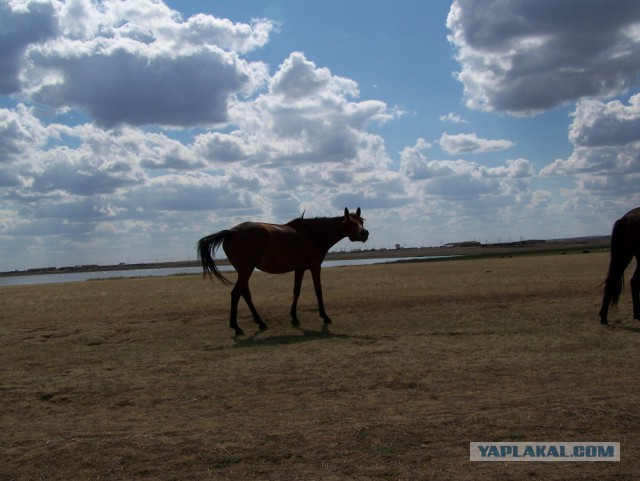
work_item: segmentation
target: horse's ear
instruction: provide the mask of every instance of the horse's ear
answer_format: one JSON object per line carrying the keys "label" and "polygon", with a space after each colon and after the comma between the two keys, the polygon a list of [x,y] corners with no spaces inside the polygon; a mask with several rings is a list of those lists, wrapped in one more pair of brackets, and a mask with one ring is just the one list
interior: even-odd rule
{"label": "horse's ear", "polygon": [[344,214],[345,218],[348,218],[349,216],[349,211],[347,207],[345,207]]}
{"label": "horse's ear", "polygon": [[361,211],[360,207],[358,207],[356,212],[356,216],[359,217],[361,217]]}

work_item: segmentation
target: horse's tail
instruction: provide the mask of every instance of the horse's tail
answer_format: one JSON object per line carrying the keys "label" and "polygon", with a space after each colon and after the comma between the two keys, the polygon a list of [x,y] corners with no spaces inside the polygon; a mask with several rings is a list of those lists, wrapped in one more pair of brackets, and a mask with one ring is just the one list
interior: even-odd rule
{"label": "horse's tail", "polygon": [[622,218],[615,222],[611,236],[611,246],[610,263],[607,277],[604,283],[604,287],[605,299],[608,299],[611,308],[617,305],[623,288],[624,280],[624,272],[633,257],[633,253],[628,251],[625,240],[627,224],[627,218]]}
{"label": "horse's tail", "polygon": [[231,230],[223,230],[214,234],[204,237],[198,241],[196,248],[197,249],[198,257],[201,261],[203,269],[203,277],[209,277],[211,280],[213,275],[220,280],[223,284],[228,286],[234,284],[221,274],[215,263],[213,256],[217,249],[230,234]]}

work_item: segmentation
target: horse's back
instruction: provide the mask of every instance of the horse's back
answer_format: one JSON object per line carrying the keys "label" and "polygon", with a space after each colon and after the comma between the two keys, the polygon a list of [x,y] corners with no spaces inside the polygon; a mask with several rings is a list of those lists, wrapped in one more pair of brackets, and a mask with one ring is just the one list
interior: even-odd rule
{"label": "horse's back", "polygon": [[624,219],[631,225],[640,225],[640,207],[638,207],[626,213],[621,220]]}
{"label": "horse's back", "polygon": [[258,268],[263,271],[271,273],[283,273],[292,271],[304,266],[307,261],[307,247],[305,241],[293,226],[253,222],[244,222],[230,229],[231,234],[225,241],[223,248],[228,259],[237,268]]}
{"label": "horse's back", "polygon": [[230,260],[234,257],[236,253],[246,255],[262,251],[269,240],[269,224],[254,222],[244,222],[233,227],[229,231],[230,233],[224,241],[223,248]]}

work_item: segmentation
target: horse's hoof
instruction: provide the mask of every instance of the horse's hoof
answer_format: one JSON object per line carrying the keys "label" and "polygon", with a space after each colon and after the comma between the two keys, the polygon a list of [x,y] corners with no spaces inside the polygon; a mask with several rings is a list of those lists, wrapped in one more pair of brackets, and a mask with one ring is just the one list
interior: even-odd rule
{"label": "horse's hoof", "polygon": [[245,334],[242,329],[238,329],[240,328],[236,329],[235,334],[236,337],[242,336],[246,335]]}
{"label": "horse's hoof", "polygon": [[293,321],[292,319],[291,325],[294,327],[299,327],[300,325],[300,321],[298,319],[294,319]]}
{"label": "horse's hoof", "polygon": [[260,323],[259,326],[260,331],[264,331],[268,329],[267,325],[263,323]]}
{"label": "horse's hoof", "polygon": [[325,325],[332,324],[332,320],[331,319],[327,317],[328,318],[324,318],[324,323]]}

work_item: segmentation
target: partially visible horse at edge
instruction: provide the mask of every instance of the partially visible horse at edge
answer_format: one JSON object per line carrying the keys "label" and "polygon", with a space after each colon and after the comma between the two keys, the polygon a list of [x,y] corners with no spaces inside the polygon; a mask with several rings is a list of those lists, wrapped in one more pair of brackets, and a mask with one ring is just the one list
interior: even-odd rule
{"label": "partially visible horse at edge", "polygon": [[237,322],[237,310],[240,297],[244,298],[260,330],[268,329],[253,304],[249,287],[249,279],[255,268],[271,274],[279,274],[294,271],[294,295],[290,313],[293,325],[298,327],[297,304],[305,271],[310,269],[318,304],[319,312],[326,325],[332,322],[326,313],[323,301],[320,272],[322,263],[330,248],[343,238],[348,237],[350,241],[367,241],[369,233],[364,227],[364,222],[359,206],[356,213],[350,213],[346,207],[343,216],[332,218],[319,218],[311,219],[297,218],[283,225],[253,222],[244,222],[230,229],[221,231],[202,238],[197,243],[198,256],[201,261],[203,269],[203,277],[218,278],[225,286],[234,284],[220,273],[214,261],[215,252],[221,244],[229,261],[235,269],[238,276],[231,293],[230,327],[235,330],[236,335],[245,335]]}
{"label": "partially visible horse at edge", "polygon": [[614,223],[611,236],[611,255],[608,275],[604,283],[604,293],[602,306],[599,313],[601,324],[608,325],[607,315],[609,308],[617,305],[624,284],[624,272],[634,256],[637,262],[636,269],[630,281],[634,318],[640,320],[640,206],[630,211]]}

